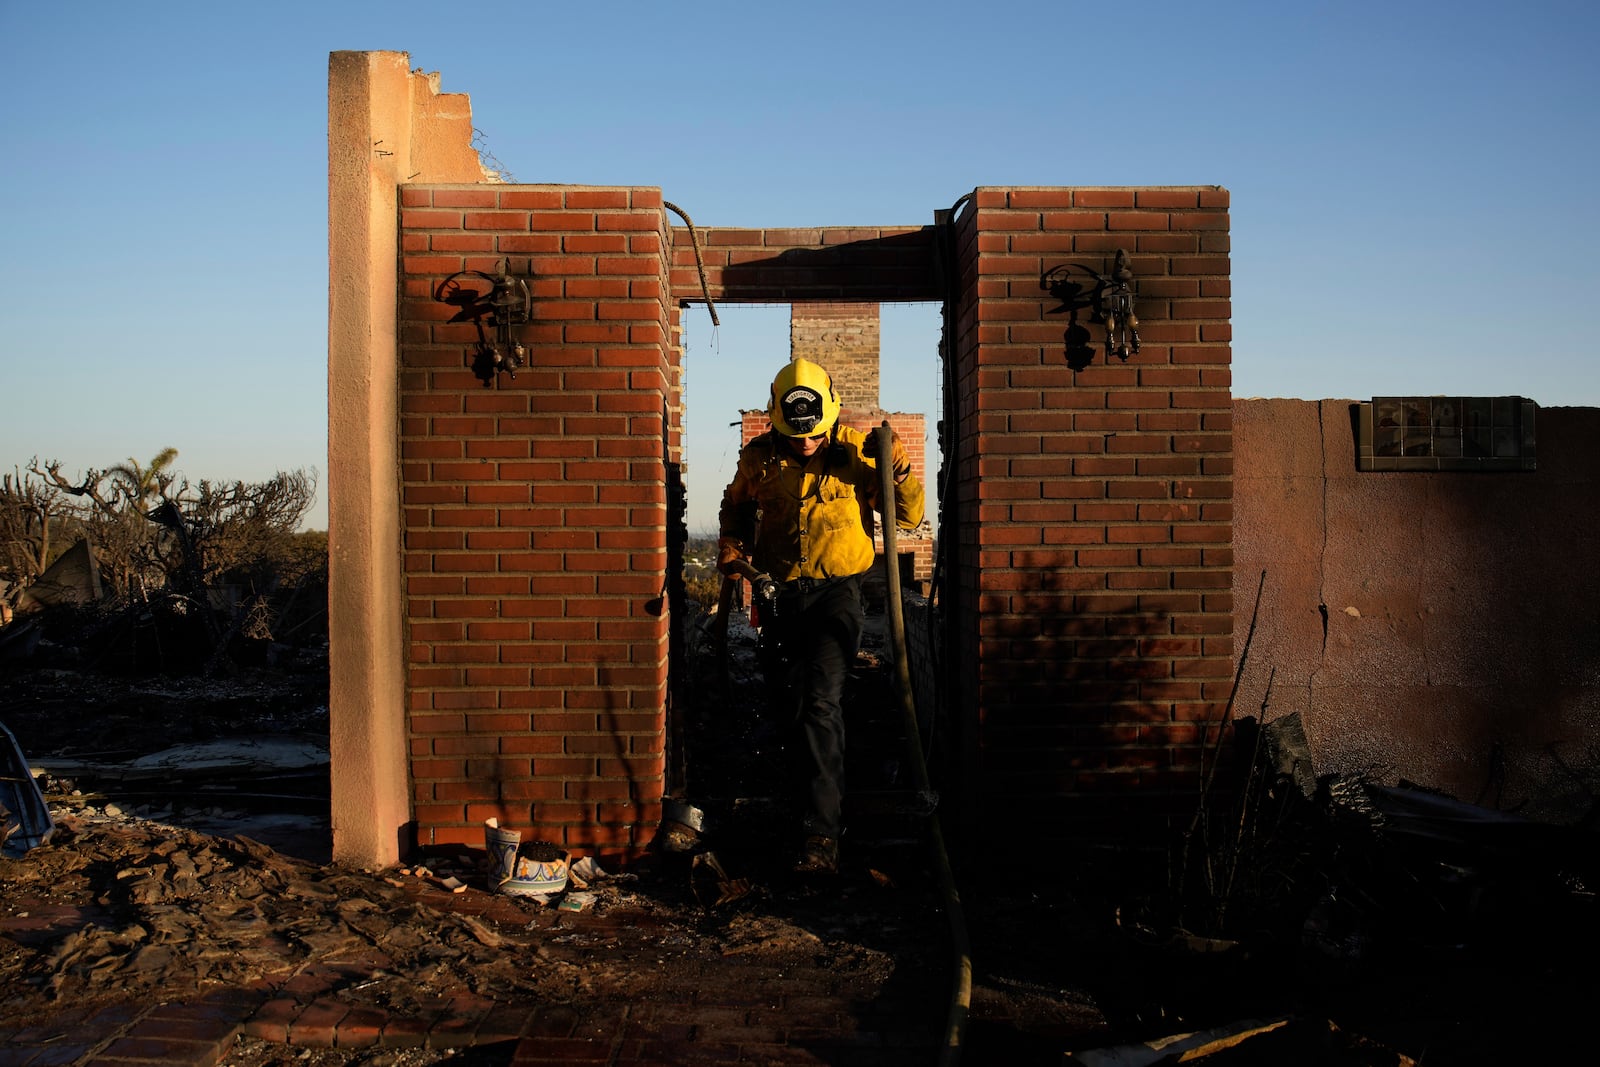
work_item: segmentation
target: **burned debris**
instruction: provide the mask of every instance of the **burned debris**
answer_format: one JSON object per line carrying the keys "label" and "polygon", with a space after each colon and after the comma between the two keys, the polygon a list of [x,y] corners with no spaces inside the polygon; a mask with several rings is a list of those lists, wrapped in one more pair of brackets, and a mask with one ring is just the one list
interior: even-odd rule
{"label": "burned debris", "polygon": [[224,674],[242,667],[263,665],[326,638],[326,534],[296,531],[316,493],[316,475],[305,471],[282,472],[261,483],[190,483],[170,469],[177,451],[167,448],[145,465],[132,460],[70,479],[58,463],[34,461],[0,481],[0,665],[24,662],[37,666],[102,669],[125,674]]}
{"label": "burned debris", "polygon": [[31,849],[49,843],[54,831],[54,820],[45,802],[43,794],[13,734],[4,724],[0,722],[0,847],[0,855],[19,856]]}
{"label": "burned debris", "polygon": [[[662,849],[639,879],[595,877],[579,857],[566,857],[568,883],[547,901],[500,892],[486,856],[428,857],[403,870],[357,872],[294,857],[294,845],[242,832],[223,782],[195,777],[220,748],[255,760],[279,808],[304,787],[281,757],[326,726],[326,663],[319,643],[284,644],[269,686],[248,666],[208,677],[208,654],[187,657],[194,674],[171,675],[174,629],[149,630],[163,656],[111,655],[119,611],[70,603],[24,614],[37,640],[8,666],[12,714],[19,714],[56,775],[42,791],[57,823],[48,841],[0,860],[0,929],[15,947],[0,974],[16,990],[5,1025],[47,1016],[69,1000],[165,994],[338,971],[333,997],[353,1011],[414,1012],[446,995],[569,1003],[666,998],[719,967],[765,964],[788,975],[816,967],[866,1001],[915,989],[938,1015],[937,916],[928,903],[928,875],[891,836],[858,835],[839,884],[798,894],[776,886],[729,831],[762,828],[768,811],[755,801],[770,774],[772,738],[744,702],[755,701],[754,636],[740,623],[723,634],[728,659],[705,663],[694,693],[716,704],[687,734],[700,755],[687,784],[710,802],[671,807]],[[1578,1035],[1596,981],[1580,973],[1599,945],[1591,821],[1556,827],[1396,783],[1318,773],[1296,716],[1237,721],[1199,814],[1155,877],[1131,877],[1124,857],[963,855],[976,972],[968,1062],[1126,1062],[1440,1064],[1527,1060]],[[853,767],[868,823],[902,824],[900,770],[879,746],[861,744]],[[214,823],[182,822],[155,790],[179,778],[218,813]],[[852,671],[855,700],[884,703],[883,666],[872,638]],[[518,921],[489,921],[458,909],[488,894]],[[704,653],[713,643],[710,627],[695,628],[691,648]],[[282,611],[266,623],[276,639],[288,632]],[[313,757],[300,770],[326,778],[326,766]],[[531,881],[555,882],[553,870],[528,871]]]}
{"label": "burned debris", "polygon": [[[1319,1063],[1364,1064],[1532,1062],[1583,1038],[1584,1003],[1597,989],[1592,962],[1600,948],[1600,912],[1596,906],[1600,851],[1585,819],[1563,827],[1463,802],[1403,781],[1393,784],[1357,775],[1317,775],[1297,714],[1264,723],[1242,717],[1198,816],[1174,848],[1166,886],[1143,882],[1149,892],[1104,896],[1115,877],[1074,881],[1111,919],[1115,931],[1088,955],[1124,980],[1104,982],[1101,1003],[1116,1031],[1152,1041],[1150,1048],[1116,1050],[1122,1058],[1076,1057],[1083,1063],[1188,1062],[1231,1064]],[[1177,1041],[1211,1027],[1220,1044]]]}
{"label": "burned debris", "polygon": [[1402,780],[1393,784],[1357,775],[1316,775],[1298,714],[1287,714],[1264,724],[1241,718],[1233,737],[1237,758],[1232,782],[1219,782],[1184,841],[1171,890],[1173,924],[1210,936],[1248,938],[1253,932],[1301,930],[1300,947],[1312,956],[1345,969],[1360,970],[1371,956],[1412,953],[1456,958],[1523,947],[1536,927],[1549,924],[1542,934],[1561,940],[1595,936],[1594,892],[1600,881],[1600,851],[1587,820],[1559,826],[1460,801]]}
{"label": "burned debris", "polygon": [[[1588,831],[1540,825],[1402,786],[1317,774],[1291,716],[1261,726],[1240,722],[1181,880],[1136,881],[1107,857],[964,857],[976,972],[967,1062],[1152,1062],[1177,1054],[1202,1063],[1480,1063],[1473,1050],[1536,1053],[1584,1018],[1575,1001],[1594,993],[1593,979],[1569,980],[1550,966],[1558,953],[1589,959],[1596,942]],[[6,1019],[40,1018],[84,998],[159,995],[263,981],[276,988],[312,972],[341,974],[327,994],[352,1011],[420,1012],[446,995],[570,1004],[645,1001],[711,982],[714,969],[766,967],[791,976],[820,966],[831,981],[868,999],[916,993],[931,1020],[939,1011],[938,922],[925,892],[930,879],[893,839],[852,838],[854,857],[836,886],[796,893],[775,885],[728,831],[744,821],[761,828],[759,804],[673,808],[683,851],[662,853],[637,877],[603,877],[574,857],[567,870],[585,879],[548,901],[498,892],[486,849],[420,858],[404,869],[362,873],[305,861],[219,822],[209,835],[158,817],[131,818],[138,800],[79,791],[59,775],[43,784],[59,826],[47,846],[0,860],[7,898],[0,925],[15,948],[0,974],[17,990]],[[202,716],[171,713],[193,689],[222,693],[222,680],[148,680],[114,698],[88,693],[80,675],[47,669],[46,719],[136,706],[126,726],[160,713],[204,751]],[[291,717],[268,719],[282,692],[211,706],[252,728],[295,725]],[[696,784],[754,791],[746,759],[698,764]],[[721,701],[749,694],[743,628],[734,627],[730,678],[703,688]],[[881,670],[870,648],[855,669],[857,699],[881,696]],[[727,731],[691,739],[750,754],[761,737]],[[127,748],[123,774],[169,767],[166,756]],[[517,921],[464,914],[459,906],[488,899]],[[861,745],[860,773],[894,779]],[[245,689],[247,675],[226,680],[227,690]]]}

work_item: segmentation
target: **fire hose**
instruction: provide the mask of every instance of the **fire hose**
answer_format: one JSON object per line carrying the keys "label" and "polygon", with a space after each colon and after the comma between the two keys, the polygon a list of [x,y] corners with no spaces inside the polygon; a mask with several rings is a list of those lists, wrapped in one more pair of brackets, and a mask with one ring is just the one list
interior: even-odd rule
{"label": "fire hose", "polygon": [[[881,482],[881,502],[885,568],[888,585],[888,615],[894,659],[896,687],[904,716],[916,790],[924,796],[932,793],[921,744],[906,644],[897,553],[897,527],[895,517],[895,485],[891,461],[893,433],[887,422],[873,430]],[[969,939],[936,808],[928,816],[929,834],[937,866],[940,887],[951,929],[954,970],[945,1039],[938,1062],[949,1066],[959,1062],[962,1038],[970,1008],[972,975]]]}
{"label": "fire hose", "polygon": [[[922,747],[911,681],[905,633],[897,555],[897,528],[895,518],[895,486],[892,462],[893,432],[887,422],[874,430],[874,443],[880,475],[882,524],[888,593],[888,618],[895,665],[895,686],[902,710],[915,788],[920,796],[933,796]],[[958,1063],[971,1001],[972,969],[969,938],[936,807],[928,816],[928,829],[946,912],[950,924],[954,965],[945,1036],[938,1063],[950,1067]],[[772,611],[776,597],[776,585],[772,578],[742,559],[730,565],[729,570],[751,582],[753,596],[761,609]]]}

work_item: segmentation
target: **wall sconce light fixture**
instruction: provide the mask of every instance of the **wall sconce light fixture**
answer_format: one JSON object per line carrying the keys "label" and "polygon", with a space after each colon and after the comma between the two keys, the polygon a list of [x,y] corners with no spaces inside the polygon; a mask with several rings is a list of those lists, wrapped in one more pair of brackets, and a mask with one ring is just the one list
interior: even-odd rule
{"label": "wall sconce light fixture", "polygon": [[[456,272],[443,280],[436,289],[435,300],[460,308],[448,322],[474,322],[478,337],[470,367],[486,387],[497,385],[499,372],[505,371],[514,379],[517,371],[525,362],[526,348],[511,333],[511,326],[527,323],[531,315],[531,292],[525,279],[510,277],[504,260],[497,276],[474,270]],[[468,279],[487,284],[487,288],[474,287]],[[493,339],[488,334],[488,327],[493,329]]]}
{"label": "wall sconce light fixture", "polygon": [[[1062,264],[1044,271],[1039,286],[1061,302],[1059,306],[1049,309],[1047,313],[1069,312],[1070,318],[1067,333],[1069,362],[1075,367],[1086,366],[1093,353],[1086,347],[1087,333],[1077,322],[1077,311],[1088,307],[1091,313],[1089,322],[1105,326],[1104,350],[1108,360],[1114,355],[1123,362],[1141,349],[1137,330],[1138,320],[1134,311],[1133,276],[1126,251],[1118,249],[1111,272],[1103,274],[1080,264]],[[1094,281],[1092,285],[1073,277],[1072,270],[1078,270]]]}

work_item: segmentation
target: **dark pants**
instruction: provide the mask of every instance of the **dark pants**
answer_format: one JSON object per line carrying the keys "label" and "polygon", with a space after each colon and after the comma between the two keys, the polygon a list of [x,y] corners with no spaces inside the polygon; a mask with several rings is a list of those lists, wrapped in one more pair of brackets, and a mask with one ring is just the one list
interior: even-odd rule
{"label": "dark pants", "polygon": [[765,671],[774,712],[785,735],[785,746],[803,808],[802,821],[806,832],[838,837],[842,828],[845,734],[841,701],[847,672],[857,653],[863,622],[859,576],[821,581],[808,590],[787,586],[780,593],[775,616],[764,625]]}

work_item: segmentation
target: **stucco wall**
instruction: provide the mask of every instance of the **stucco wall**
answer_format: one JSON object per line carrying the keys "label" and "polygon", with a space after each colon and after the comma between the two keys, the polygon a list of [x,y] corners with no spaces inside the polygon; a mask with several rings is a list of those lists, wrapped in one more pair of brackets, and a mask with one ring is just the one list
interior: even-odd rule
{"label": "stucco wall", "polygon": [[1538,411],[1538,470],[1500,473],[1362,473],[1355,470],[1354,401],[1236,400],[1235,408],[1235,656],[1245,656],[1235,715],[1302,713],[1317,773],[1371,774],[1389,783],[1402,778],[1470,801],[1555,818],[1568,817],[1591,802],[1568,769],[1591,772],[1600,748],[1600,542],[1594,526],[1600,511],[1600,409],[1548,408]]}
{"label": "stucco wall", "polygon": [[379,867],[395,861],[406,846],[411,812],[406,766],[404,655],[401,641],[397,349],[398,182],[407,175],[431,180],[478,181],[485,175],[471,143],[471,108],[465,95],[438,93],[438,76],[410,71],[406,52],[334,52],[329,59],[328,175],[329,199],[328,441],[330,685],[330,745],[334,857],[342,862]]}

